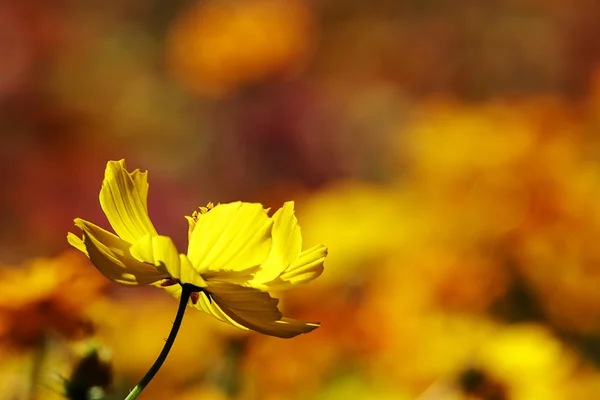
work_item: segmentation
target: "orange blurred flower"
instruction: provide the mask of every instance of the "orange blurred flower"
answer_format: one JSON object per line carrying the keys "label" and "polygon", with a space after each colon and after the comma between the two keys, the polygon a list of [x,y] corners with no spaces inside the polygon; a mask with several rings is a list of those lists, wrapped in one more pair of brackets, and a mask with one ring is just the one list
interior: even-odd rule
{"label": "orange blurred flower", "polygon": [[10,345],[19,348],[30,348],[43,341],[47,334],[56,333],[67,339],[77,338],[90,332],[91,326],[85,315],[85,309],[104,292],[107,282],[101,275],[88,267],[80,257],[69,251],[55,258],[44,258],[34,260],[22,268],[9,267],[3,266],[0,271],[0,334]]}
{"label": "orange blurred flower", "polygon": [[600,333],[600,298],[597,293],[600,282],[600,255],[597,244],[600,233],[600,207],[597,200],[600,195],[600,165],[596,162],[584,160],[583,148],[569,143],[569,138],[563,138],[548,149],[540,149],[538,157],[543,162],[538,168],[545,171],[537,180],[536,195],[532,201],[532,211],[527,221],[517,233],[514,248],[518,268],[541,300],[541,304],[553,323],[571,332]]}
{"label": "orange blurred flower", "polygon": [[304,64],[314,42],[313,16],[305,1],[298,0],[233,0],[229,1],[204,1],[198,2],[182,14],[175,22],[170,31],[167,48],[167,56],[171,69],[175,76],[197,92],[218,96],[234,91],[242,85],[253,84],[267,78],[290,75]]}

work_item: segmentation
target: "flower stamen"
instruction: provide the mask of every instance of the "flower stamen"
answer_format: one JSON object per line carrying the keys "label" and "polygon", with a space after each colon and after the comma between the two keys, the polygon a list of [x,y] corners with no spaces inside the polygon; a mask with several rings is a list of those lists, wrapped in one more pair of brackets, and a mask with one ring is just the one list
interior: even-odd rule
{"label": "flower stamen", "polygon": [[212,210],[215,206],[213,202],[209,202],[206,206],[202,206],[198,207],[198,210],[194,211],[191,216],[194,222],[197,222],[200,216],[205,214]]}

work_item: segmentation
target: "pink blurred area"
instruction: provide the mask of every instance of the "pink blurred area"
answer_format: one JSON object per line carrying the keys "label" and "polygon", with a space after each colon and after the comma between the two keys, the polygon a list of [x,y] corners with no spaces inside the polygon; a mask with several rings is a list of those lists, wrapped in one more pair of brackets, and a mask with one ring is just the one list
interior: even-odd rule
{"label": "pink blurred area", "polygon": [[[600,5],[591,0],[554,1],[328,0],[127,0],[123,1],[25,0],[0,3],[0,263],[12,269],[41,257],[57,257],[68,249],[66,235],[78,216],[109,228],[97,200],[107,160],[126,159],[129,169],[149,170],[149,212],[155,226],[184,250],[187,238],[186,216],[207,202],[254,201],[275,209],[287,200],[294,200],[307,246],[322,243],[331,250],[322,279],[283,297],[283,305],[298,317],[323,321],[321,329],[289,343],[208,328],[195,348],[191,334],[179,344],[214,356],[178,380],[173,364],[148,399],[173,395],[173,379],[183,388],[177,398],[320,399],[354,398],[409,399],[590,399],[600,395],[598,368],[600,361],[600,256],[596,244],[600,234],[600,118]],[[151,330],[157,347],[145,346],[143,360],[149,366],[170,322],[169,311],[161,311],[162,326],[150,318],[126,332],[101,323],[113,308],[91,305],[89,318],[113,348],[129,350],[117,336]],[[173,299],[115,289],[105,296],[122,305],[124,321],[140,303],[140,312],[152,313],[151,301],[175,313]],[[117,352],[114,363],[122,391],[143,370],[130,367]],[[195,330],[220,322],[190,317]],[[182,353],[175,358],[192,364],[194,357]],[[554,371],[546,390],[542,386],[547,371]]]}

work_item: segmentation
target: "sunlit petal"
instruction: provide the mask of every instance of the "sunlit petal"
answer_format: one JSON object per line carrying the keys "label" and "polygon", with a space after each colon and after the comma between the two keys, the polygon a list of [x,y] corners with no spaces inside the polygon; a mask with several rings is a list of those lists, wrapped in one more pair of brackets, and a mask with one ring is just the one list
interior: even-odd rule
{"label": "sunlit petal", "polygon": [[261,266],[256,266],[237,271],[215,271],[207,272],[202,274],[205,280],[210,281],[215,281],[231,283],[239,285],[252,286],[249,282],[253,280],[255,275],[261,268]]}
{"label": "sunlit petal", "polygon": [[327,248],[322,245],[318,245],[302,252],[298,258],[279,276],[281,280],[290,282],[293,285],[308,282],[320,276],[324,270],[323,265],[325,259],[327,255]]}
{"label": "sunlit petal", "polygon": [[195,218],[191,216],[185,216],[185,217],[188,222],[188,243],[191,238],[192,233],[196,224],[196,218]]}
{"label": "sunlit petal", "polygon": [[[74,224],[83,230],[83,243],[90,259],[96,268],[104,275],[111,280],[117,283],[128,286],[147,285],[168,277],[168,275],[153,266],[143,263],[137,260],[131,255],[129,250],[130,244],[111,233],[87,221],[80,219],[76,219]],[[78,242],[71,239],[76,245],[77,249]]]}
{"label": "sunlit petal", "polygon": [[191,305],[199,310],[204,312],[216,318],[221,321],[229,323],[236,327],[245,330],[249,330],[244,326],[239,324],[227,316],[221,309],[218,304],[211,299],[208,298],[206,294],[202,292],[199,295],[198,301],[194,304]]}
{"label": "sunlit petal", "polygon": [[67,236],[67,240],[69,244],[89,257],[89,255],[86,247],[82,239],[71,232],[68,232]]}
{"label": "sunlit petal", "polygon": [[106,165],[105,176],[100,194],[100,203],[103,210],[112,227],[119,237],[131,243],[146,235],[158,235],[148,216],[147,203],[148,186],[147,179],[147,172],[134,171],[130,174],[126,169],[124,160],[110,161]]}
{"label": "sunlit petal", "polygon": [[260,204],[236,202],[235,203],[223,204],[218,205],[198,219],[191,236],[188,251],[188,256],[194,267],[200,273],[211,271],[239,271],[260,265],[267,259],[271,246],[271,233],[272,221],[267,215]]}
{"label": "sunlit petal", "polygon": [[266,283],[252,285],[262,290],[286,290],[296,285],[309,282],[315,279],[321,275],[324,269],[324,261],[327,255],[327,248],[321,244],[300,253],[300,255],[278,278]]}
{"label": "sunlit petal", "polygon": [[224,283],[208,284],[212,300],[229,319],[235,322],[237,326],[241,326],[263,334],[284,338],[290,338],[300,334],[309,332],[317,328],[320,324],[298,321],[287,318],[282,318],[282,313],[277,309],[278,300],[272,297],[267,293],[256,289]]}
{"label": "sunlit petal", "polygon": [[255,276],[252,282],[259,283],[264,283],[275,279],[298,258],[302,244],[301,233],[294,212],[294,202],[289,201],[273,215],[272,242],[271,250],[267,259]]}

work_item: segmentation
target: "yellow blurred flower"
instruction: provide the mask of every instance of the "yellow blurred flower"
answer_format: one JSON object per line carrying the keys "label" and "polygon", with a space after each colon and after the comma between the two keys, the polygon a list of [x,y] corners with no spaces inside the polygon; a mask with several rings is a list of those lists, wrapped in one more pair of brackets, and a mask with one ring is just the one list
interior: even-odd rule
{"label": "yellow blurred flower", "polygon": [[[172,305],[152,293],[143,290],[135,293],[128,291],[123,292],[118,299],[97,303],[87,311],[94,324],[96,335],[112,353],[112,364],[116,380],[129,387],[144,373],[153,362],[163,343],[156,337],[164,337],[172,327]],[[236,333],[240,331],[229,325],[221,324],[207,324],[209,316],[201,313],[187,315],[183,323],[186,328],[179,331],[177,338],[178,345],[173,346],[167,360],[151,384],[153,388],[147,395],[156,391],[170,391],[202,376],[214,366],[215,361],[222,357],[223,345],[230,336],[229,332],[220,330],[222,325]],[[127,325],[127,335],[123,334],[122,327]]]}
{"label": "yellow blurred flower", "polygon": [[413,168],[420,174],[443,181],[450,182],[465,178],[478,171],[503,170],[517,159],[524,156],[533,143],[532,132],[520,110],[516,110],[508,104],[494,104],[483,106],[458,106],[445,103],[425,104],[404,132],[401,143],[411,160]]}
{"label": "yellow blurred flower", "polygon": [[425,104],[409,124],[403,129],[398,145],[407,170],[405,183],[414,191],[423,203],[428,204],[443,213],[444,222],[440,222],[440,226],[449,223],[460,229],[445,229],[446,234],[454,240],[472,241],[498,237],[513,229],[523,220],[528,202],[526,183],[522,178],[523,163],[530,155],[537,138],[526,113],[510,104],[495,103],[475,106],[454,105],[445,103]]}
{"label": "yellow blurred flower", "polygon": [[176,398],[179,400],[196,400],[200,399],[205,400],[228,400],[231,398],[225,394],[220,390],[213,387],[200,387],[196,388],[191,388],[191,389],[182,391],[181,389],[177,390],[172,393],[172,398]]}
{"label": "yellow blurred flower", "polygon": [[[542,326],[534,325],[518,325],[507,327],[501,327],[490,334],[484,341],[473,347],[471,360],[467,367],[461,372],[464,386],[462,388],[464,392],[483,390],[477,384],[488,387],[488,391],[496,393],[503,393],[506,397],[498,397],[518,400],[539,399],[569,399],[570,382],[577,377],[577,367],[575,355],[565,347]],[[465,382],[465,374],[470,374],[472,378],[481,378]],[[482,377],[490,383],[484,384]]]}
{"label": "yellow blurred flower", "polygon": [[31,348],[43,342],[48,334],[57,333],[68,339],[77,338],[90,333],[91,327],[85,313],[85,309],[103,294],[107,282],[83,266],[80,258],[73,252],[67,252],[55,258],[41,258],[32,261],[24,267],[2,267],[0,271],[0,334],[10,345],[19,348]]}
{"label": "yellow blurred flower", "polygon": [[30,386],[38,382],[31,382],[25,377],[29,377],[32,369],[31,365],[31,360],[20,355],[11,354],[0,351],[0,356],[2,360],[0,364],[0,375],[3,377],[0,380],[0,392],[5,399],[23,399],[27,398],[28,394],[36,390]]}
{"label": "yellow blurred flower", "polygon": [[485,310],[507,291],[510,281],[510,273],[498,256],[497,245],[490,238],[497,240],[497,236],[484,227],[493,223],[494,215],[489,216],[487,221],[477,221],[478,228],[467,229],[466,222],[459,217],[476,212],[480,217],[484,210],[481,203],[477,211],[470,211],[475,204],[450,203],[430,195],[414,185],[391,187],[355,182],[337,183],[314,195],[298,210],[303,222],[303,236],[308,240],[319,237],[328,243],[328,247],[333,250],[328,259],[328,271],[319,281],[320,286],[339,284],[357,288],[373,277],[377,278],[375,299],[386,299],[385,292],[394,297],[398,291],[398,286],[408,282],[411,287],[404,289],[410,291],[419,286],[416,282],[427,282],[429,296],[445,307],[457,310]]}
{"label": "yellow blurred flower", "polygon": [[409,395],[403,390],[396,388],[388,387],[391,385],[381,382],[377,379],[366,379],[370,377],[355,373],[341,376],[333,379],[327,385],[317,396],[313,397],[316,400],[337,400],[360,399],[387,400],[415,400],[415,398]]}
{"label": "yellow blurred flower", "polygon": [[388,346],[374,359],[375,363],[371,367],[378,371],[389,380],[416,393],[422,392],[434,382],[441,382],[448,390],[448,395],[432,398],[441,399],[457,399],[454,388],[465,394],[461,399],[488,399],[482,393],[494,393],[498,396],[509,394],[507,398],[516,400],[541,399],[567,399],[572,382],[578,379],[578,359],[542,326],[532,325],[502,326],[486,319],[467,315],[453,315],[430,311],[416,315],[403,315],[394,327],[388,328]]}
{"label": "yellow blurred flower", "polygon": [[[353,323],[364,326],[367,341],[379,341],[362,365],[374,374],[416,394],[424,392],[432,383],[438,381],[448,388],[441,397],[422,397],[434,399],[482,399],[487,397],[458,397],[450,387],[454,381],[471,371],[484,374],[487,378],[485,386],[479,387],[479,392],[491,390],[508,390],[510,394],[519,394],[513,399],[548,398],[543,396],[528,396],[529,393],[542,393],[544,385],[566,391],[567,384],[576,378],[576,357],[543,327],[537,325],[503,326],[491,320],[481,313],[465,312],[461,309],[450,312],[446,304],[438,299],[437,268],[408,262],[391,259],[373,275],[373,281],[362,294],[363,299],[356,311],[358,318]],[[464,291],[464,287],[494,288],[491,282],[476,282],[474,277],[463,277],[468,282],[458,283],[457,292]],[[462,269],[459,262],[454,269],[456,274],[461,277]],[[526,376],[532,381],[527,383],[518,376]]]}
{"label": "yellow blurred flower", "polygon": [[101,206],[117,236],[85,220],[76,219],[75,223],[83,232],[83,239],[69,233],[68,242],[87,255],[98,269],[109,279],[126,286],[153,285],[163,287],[175,296],[181,296],[183,284],[193,289],[190,301],[193,306],[237,327],[275,336],[289,338],[315,329],[320,325],[283,317],[277,306],[278,300],[270,297],[266,290],[284,290],[316,278],[322,273],[327,250],[322,244],[301,252],[302,238],[294,213],[294,202],[288,202],[270,218],[261,204],[237,202],[202,209],[189,218],[189,243],[187,255],[179,254],[170,237],[158,235],[148,216],[147,205],[148,182],[147,173],[136,170],[129,174],[122,160],[108,162],[100,195]]}
{"label": "yellow blurred flower", "polygon": [[419,224],[412,215],[405,215],[399,210],[404,210],[404,200],[394,191],[385,187],[362,182],[349,181],[335,184],[309,198],[299,211],[303,221],[303,236],[309,241],[323,240],[332,251],[328,259],[328,271],[319,281],[322,285],[337,282],[356,284],[369,272],[363,270],[364,264],[384,257],[398,246],[412,240],[413,228]]}
{"label": "yellow blurred flower", "polygon": [[232,0],[228,1],[200,1],[184,12],[171,29],[168,40],[167,57],[173,73],[193,90],[210,95],[221,95],[235,90],[242,85],[255,83],[269,77],[284,76],[296,71],[304,62],[313,45],[314,26],[311,12],[306,2],[299,0]]}
{"label": "yellow blurred flower", "polygon": [[[294,341],[274,341],[264,337],[258,337],[251,341],[247,347],[242,363],[244,373],[243,398],[295,399],[312,398],[316,390],[322,385],[328,374],[342,361],[342,357],[350,341],[353,346],[369,345],[358,342],[360,338],[355,335],[356,327],[351,326],[352,310],[338,307],[334,309],[327,305],[327,310],[319,312],[319,316],[328,327],[312,335],[306,335]],[[343,319],[346,323],[340,323]]]}

